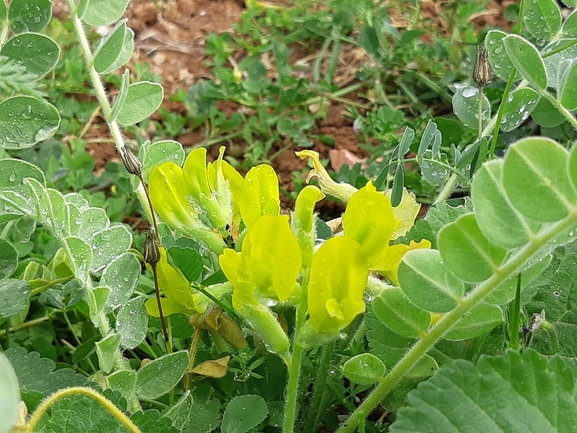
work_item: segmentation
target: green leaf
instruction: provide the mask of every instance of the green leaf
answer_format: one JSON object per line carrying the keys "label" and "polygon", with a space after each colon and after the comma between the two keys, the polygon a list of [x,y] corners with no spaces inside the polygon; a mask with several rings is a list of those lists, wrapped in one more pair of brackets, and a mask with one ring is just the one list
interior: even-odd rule
{"label": "green leaf", "polygon": [[561,14],[558,4],[553,0],[538,0],[526,2],[523,7],[523,22],[527,29],[535,38],[547,40],[551,39],[558,32],[561,27]]}
{"label": "green leaf", "polygon": [[13,273],[16,268],[18,264],[18,253],[11,243],[5,240],[0,238],[0,280],[7,278]]}
{"label": "green leaf", "polygon": [[485,40],[485,46],[488,52],[488,57],[494,73],[500,78],[505,81],[507,81],[514,67],[513,63],[510,58],[505,48],[503,40],[508,34],[499,30],[492,30],[487,33]]}
{"label": "green leaf", "polygon": [[[130,40],[134,40],[129,35],[134,34],[126,27],[127,19],[123,19],[117,23],[115,27],[101,40],[95,51],[94,58],[94,67],[97,72],[101,74],[113,72],[125,63],[121,61],[130,59],[125,59],[125,49],[124,45],[128,35]],[[132,48],[129,53],[132,54]],[[124,54],[123,58],[119,57]]]}
{"label": "green leaf", "polygon": [[132,243],[132,237],[130,232],[126,226],[122,225],[118,225],[103,230],[95,234],[91,241],[92,253],[91,271],[95,271],[99,270],[108,264],[117,257],[129,249]]}
{"label": "green leaf", "polygon": [[133,394],[136,383],[136,372],[133,370],[120,370],[113,373],[106,378],[107,383],[109,388],[120,393],[125,399],[130,399]]}
{"label": "green leaf", "polygon": [[205,403],[195,401],[193,406],[189,426],[188,424],[189,429],[182,430],[187,433],[210,433],[218,427],[220,423],[220,403],[216,398]]}
{"label": "green leaf", "polygon": [[154,360],[143,367],[138,371],[137,376],[136,394],[139,398],[148,399],[155,399],[167,393],[178,383],[185,373],[188,366],[188,355],[187,351],[181,351],[168,354]]}
{"label": "green leaf", "polygon": [[527,221],[512,207],[505,194],[501,182],[503,160],[493,160],[484,164],[476,174],[472,183],[471,194],[475,209],[475,216],[480,229],[487,238],[494,244],[504,248],[513,248],[521,246],[529,241],[531,233],[536,233],[541,225]]}
{"label": "green leaf", "polygon": [[201,255],[194,248],[186,248],[175,246],[168,249],[168,253],[173,263],[182,273],[189,282],[194,282],[201,276],[204,264]]}
{"label": "green leaf", "polygon": [[[50,0],[11,0],[8,16],[11,29],[16,34],[27,32],[40,32],[47,25],[51,18],[52,10],[52,4]],[[3,22],[4,17],[0,16],[0,18]]]}
{"label": "green leaf", "polygon": [[566,19],[563,24],[562,29],[564,33],[568,36],[573,37],[577,37],[577,11],[573,11]]}
{"label": "green leaf", "polygon": [[[484,301],[491,304],[503,305],[515,299],[518,280],[517,275],[514,275],[491,292],[488,296],[484,298]],[[521,271],[521,292],[537,277],[547,268],[551,260],[551,256],[547,256],[539,259],[533,264],[528,264],[528,266]]]}
{"label": "green leaf", "polygon": [[505,157],[502,180],[506,193],[512,205],[526,218],[542,222],[553,222],[561,219],[568,215],[570,206],[577,201],[577,194],[571,184],[566,168],[569,155],[565,149],[550,139],[533,137],[521,140],[511,145]]}
{"label": "green leaf", "polygon": [[287,46],[277,39],[274,39],[272,46],[273,53],[275,57],[276,64],[278,73],[282,77],[291,77],[291,68],[289,62],[290,53]]}
{"label": "green leaf", "polygon": [[194,404],[195,403],[191,394],[190,391],[186,391],[182,396],[177,403],[171,406],[167,409],[163,415],[163,417],[169,417],[172,421],[172,426],[177,428],[181,433],[190,422],[191,417]]}
{"label": "green leaf", "polygon": [[263,398],[257,395],[242,395],[234,398],[230,401],[225,410],[222,422],[221,429],[222,433],[246,433],[260,424],[268,416],[268,409],[266,403]]}
{"label": "green leaf", "polygon": [[503,112],[500,128],[502,131],[507,132],[514,130],[524,122],[536,106],[539,100],[539,95],[533,90],[529,88],[521,88],[510,93],[507,99],[507,103]]}
{"label": "green leaf", "polygon": [[380,45],[378,36],[375,28],[369,25],[365,25],[361,30],[359,36],[359,43],[367,52],[370,55],[375,59],[378,59],[382,57],[380,53]]}
{"label": "green leaf", "polygon": [[564,75],[563,79],[563,83],[559,83],[558,93],[561,95],[560,100],[561,104],[566,108],[570,110],[577,109],[577,61],[572,61],[568,69]]}
{"label": "green leaf", "polygon": [[71,237],[63,239],[63,243],[74,267],[74,273],[76,277],[83,282],[89,281],[89,271],[92,260],[92,252],[90,246],[81,239],[74,237]]}
{"label": "green leaf", "polygon": [[24,178],[32,178],[37,180],[40,184],[45,185],[46,181],[43,172],[36,166],[28,162],[21,160],[11,158],[7,159],[0,159],[0,189],[8,189],[28,195],[28,188],[23,183]]}
{"label": "green leaf", "polygon": [[[130,86],[130,72],[127,68],[121,77],[120,90],[113,104],[112,109],[110,116],[109,122],[113,122],[117,119],[118,115],[124,104],[128,95],[128,91]],[[141,150],[146,147],[142,145]]]}
{"label": "green leaf", "polygon": [[88,25],[93,26],[104,26],[112,24],[122,16],[130,0],[82,0],[78,6],[79,12],[79,18]]}
{"label": "green leaf", "polygon": [[483,234],[477,224],[474,214],[468,214],[461,217],[454,222],[446,226],[439,232],[438,239],[439,248],[443,262],[451,272],[464,281],[474,283],[483,281],[490,277],[501,264],[505,258],[507,251],[491,243]]}
{"label": "green leaf", "polygon": [[3,2],[0,2],[0,21],[4,22],[6,18],[7,14],[6,4],[4,0]]}
{"label": "green leaf", "polygon": [[384,290],[373,302],[373,308],[376,316],[390,329],[402,336],[412,338],[421,337],[431,324],[431,316],[429,312],[425,311],[418,307],[409,300],[399,288]]}
{"label": "green leaf", "polygon": [[484,303],[480,303],[460,318],[443,337],[450,340],[461,340],[489,333],[495,327],[503,323],[503,312],[499,306]]}
{"label": "green leaf", "polygon": [[385,374],[386,369],[384,363],[377,357],[369,353],[366,353],[357,355],[347,360],[343,366],[343,373],[351,382],[363,385],[371,385],[379,381]]}
{"label": "green leaf", "polygon": [[506,50],[510,57],[513,64],[525,79],[536,89],[545,90],[547,86],[547,74],[543,60],[535,46],[520,36],[516,35],[508,35],[503,40]]}
{"label": "green leaf", "polygon": [[160,412],[156,410],[147,410],[144,412],[136,412],[131,419],[134,422],[141,432],[160,433],[178,433],[179,431],[171,425],[171,421],[169,418],[162,416]]}
{"label": "green leaf", "polygon": [[148,82],[139,82],[130,85],[126,99],[118,115],[117,120],[122,126],[129,126],[141,121],[153,114],[159,107],[163,99],[163,90],[162,86],[156,83]]}
{"label": "green leaf", "polygon": [[51,360],[47,358],[41,358],[40,354],[36,352],[27,353],[26,349],[22,348],[10,348],[4,353],[12,365],[16,374],[21,390],[37,391],[45,397],[62,388],[86,385],[88,379],[69,368],[55,370],[55,363]]}
{"label": "green leaf", "polygon": [[426,126],[420,141],[417,152],[420,156],[426,151],[433,140],[435,136],[436,130],[437,132],[437,127],[436,123],[429,119]]}
{"label": "green leaf", "polygon": [[112,333],[96,343],[96,351],[99,361],[100,369],[106,373],[110,372],[113,368],[118,355],[118,351],[121,339],[121,335],[117,333]]}
{"label": "green leaf", "polygon": [[6,149],[21,149],[30,147],[53,136],[56,132],[60,123],[60,116],[57,110],[53,106],[42,100],[34,97],[24,96],[17,96],[4,100],[0,105],[0,146]]}
{"label": "green leaf", "polygon": [[17,314],[24,310],[28,305],[28,300],[30,296],[30,287],[28,282],[22,280],[6,278],[0,280],[0,318],[7,318]]}
{"label": "green leaf", "polygon": [[2,353],[0,353],[0,419],[2,419],[2,423],[0,423],[0,433],[9,433],[16,422],[18,417],[20,400],[19,384],[15,372],[6,356]]}
{"label": "green leaf", "polygon": [[44,35],[33,33],[22,33],[7,41],[0,51],[0,55],[5,56],[26,68],[26,71],[38,77],[42,77],[52,70],[56,65],[58,61],[60,53],[60,49],[55,41]]}
{"label": "green leaf", "polygon": [[435,431],[467,433],[480,431],[505,433],[530,432],[552,432],[571,433],[577,422],[577,407],[574,394],[575,383],[573,373],[560,358],[554,357],[549,360],[532,350],[527,350],[522,355],[512,350],[497,357],[482,356],[477,366],[468,361],[458,360],[438,370],[431,379],[408,394],[408,406],[397,411],[397,419],[390,429],[390,433],[402,433],[430,431],[430,426],[435,426]]}
{"label": "green leaf", "polygon": [[79,432],[102,433],[126,433],[127,429],[100,403],[93,398],[83,395],[73,395],[57,400],[48,413],[43,415],[35,432],[38,433],[64,433]]}
{"label": "green leaf", "polygon": [[[478,119],[479,89],[474,87],[468,86],[457,90],[452,99],[453,111],[465,126],[478,131],[479,123]],[[491,116],[491,109],[489,101],[483,93],[482,100],[482,109],[483,125],[486,126]]]}
{"label": "green leaf", "polygon": [[535,122],[544,127],[549,128],[553,128],[558,126],[562,124],[567,121],[567,120],[550,101],[544,98],[540,98],[536,106],[532,111],[531,116]]}
{"label": "green leaf", "polygon": [[182,146],[179,142],[171,140],[163,140],[151,144],[142,146],[140,157],[143,164],[143,168],[142,172],[144,181],[148,182],[150,171],[153,167],[167,162],[173,162],[180,166],[184,163],[185,157],[185,153]]}
{"label": "green leaf", "polygon": [[403,258],[398,268],[398,277],[401,288],[406,295],[414,304],[427,311],[434,312],[448,312],[457,305],[457,301],[464,293],[464,283],[450,272],[444,264],[438,251],[432,250],[419,249],[409,251]]}
{"label": "green leaf", "polygon": [[148,329],[148,320],[149,316],[144,305],[146,299],[143,297],[136,297],[124,304],[117,316],[116,328],[121,337],[120,343],[123,348],[128,349],[133,349],[143,342],[146,337],[146,333]]}
{"label": "green leaf", "polygon": [[415,341],[415,339],[403,337],[394,332],[383,323],[376,315],[373,307],[369,303],[365,317],[365,322],[367,326],[367,339],[370,349],[370,353],[376,356],[383,361],[385,365],[393,366],[400,360]]}
{"label": "green leaf", "polygon": [[138,282],[141,272],[141,264],[133,253],[126,252],[113,259],[103,271],[100,284],[110,288],[110,294],[106,305],[113,310],[124,304],[129,300]]}

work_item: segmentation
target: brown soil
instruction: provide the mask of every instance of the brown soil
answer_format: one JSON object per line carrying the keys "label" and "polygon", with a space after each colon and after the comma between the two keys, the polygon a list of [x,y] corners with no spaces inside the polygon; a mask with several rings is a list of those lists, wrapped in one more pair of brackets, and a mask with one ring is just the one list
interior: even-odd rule
{"label": "brown soil", "polygon": [[[186,89],[200,79],[211,78],[211,71],[204,53],[206,36],[211,32],[219,33],[232,30],[231,25],[238,20],[244,9],[244,0],[159,0],[154,2],[149,0],[132,0],[127,12],[128,24],[135,32],[135,51],[131,64],[135,62],[150,62],[153,72],[162,76],[166,95],[163,106],[173,112],[185,113],[184,105],[169,101],[169,95],[181,88]],[[358,139],[352,128],[352,121],[345,117],[343,105],[334,103],[327,109],[327,116],[316,125],[315,134],[325,134],[335,139],[334,148],[315,140],[314,150],[318,151],[322,158],[329,158],[334,170],[344,163],[353,164],[369,155],[358,147]],[[95,159],[97,170],[101,170],[107,162],[118,159],[114,146],[110,143],[108,130],[102,119],[95,115],[94,124],[85,138],[102,139],[102,141],[89,144],[88,148]],[[280,154],[271,162],[279,176],[281,187],[289,191],[293,190],[293,172],[302,170],[307,163],[299,159],[291,149]],[[506,28],[510,25],[503,18],[504,9],[512,0],[492,1],[486,12],[470,18],[478,30],[486,26]],[[345,58],[337,71],[336,82],[343,85],[354,81],[355,66],[364,61],[368,61],[362,49],[350,48],[342,52]],[[423,19],[430,25],[449,31],[448,25],[442,18],[443,1],[424,0],[422,6]],[[176,138],[185,146],[196,146],[203,141],[203,131],[199,129]],[[54,0],[54,16],[64,16],[66,12],[65,0]],[[392,23],[401,30],[407,25],[401,14],[392,13]],[[293,50],[290,61],[301,60],[310,53],[301,53]],[[231,104],[219,107],[229,113],[239,108]],[[283,207],[290,207],[290,201],[284,196]],[[215,157],[218,153],[216,149],[209,149],[209,154]],[[234,142],[242,148],[245,144],[240,139]],[[283,147],[281,142],[274,152]],[[152,130],[149,138],[153,138]]]}

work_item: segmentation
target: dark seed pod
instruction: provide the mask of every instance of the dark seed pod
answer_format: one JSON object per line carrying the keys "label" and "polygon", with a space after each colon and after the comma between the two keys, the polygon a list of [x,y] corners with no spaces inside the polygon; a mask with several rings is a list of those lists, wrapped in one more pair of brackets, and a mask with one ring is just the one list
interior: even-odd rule
{"label": "dark seed pod", "polygon": [[142,173],[142,167],[143,167],[142,163],[126,144],[123,147],[123,151],[121,154],[121,158],[124,165],[127,171],[131,174],[136,175],[140,177]]}
{"label": "dark seed pod", "polygon": [[488,53],[486,49],[483,45],[480,45],[477,50],[476,61],[473,70],[473,79],[480,87],[484,87],[488,84],[494,80],[494,74],[488,59]]}
{"label": "dark seed pod", "polygon": [[153,267],[160,261],[160,253],[155,237],[153,230],[149,230],[146,235],[144,246],[144,252],[143,256],[146,263]]}

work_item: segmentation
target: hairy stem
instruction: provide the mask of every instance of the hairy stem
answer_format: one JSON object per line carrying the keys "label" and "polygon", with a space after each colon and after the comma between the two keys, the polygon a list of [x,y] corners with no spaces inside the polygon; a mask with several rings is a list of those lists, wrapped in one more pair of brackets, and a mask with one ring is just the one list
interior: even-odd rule
{"label": "hairy stem", "polygon": [[522,247],[501,266],[497,268],[492,276],[480,284],[464,298],[460,300],[459,304],[452,310],[444,315],[405,355],[372,391],[346,422],[338,429],[336,433],[352,433],[358,426],[361,419],[372,411],[413,366],[417,363],[458,320],[485,298],[488,294],[513,275],[548,243],[565,231],[577,224],[577,208],[572,208],[570,214],[565,218],[553,224],[534,237],[531,242]]}
{"label": "hairy stem", "polygon": [[69,387],[56,392],[42,402],[35,412],[33,414],[26,428],[26,433],[34,433],[39,422],[48,409],[52,406],[59,400],[65,397],[76,395],[84,395],[92,398],[99,402],[107,411],[132,433],[140,433],[139,428],[122,412],[108,399],[90,388],[84,387]]}

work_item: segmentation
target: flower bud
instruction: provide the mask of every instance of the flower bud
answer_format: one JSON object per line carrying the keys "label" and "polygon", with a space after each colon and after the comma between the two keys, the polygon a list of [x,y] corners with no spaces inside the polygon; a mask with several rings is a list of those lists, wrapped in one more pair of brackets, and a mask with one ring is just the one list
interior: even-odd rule
{"label": "flower bud", "polygon": [[121,158],[124,165],[126,169],[129,173],[134,175],[141,176],[142,174],[142,167],[143,167],[142,163],[126,144],[125,144],[121,153]]}
{"label": "flower bud", "polygon": [[488,53],[486,49],[483,45],[480,45],[477,50],[476,60],[474,65],[473,72],[473,79],[481,88],[493,81],[494,74],[491,66],[488,59]]}
{"label": "flower bud", "polygon": [[153,231],[149,230],[146,235],[144,246],[144,252],[143,257],[145,262],[154,268],[160,260],[160,253]]}

